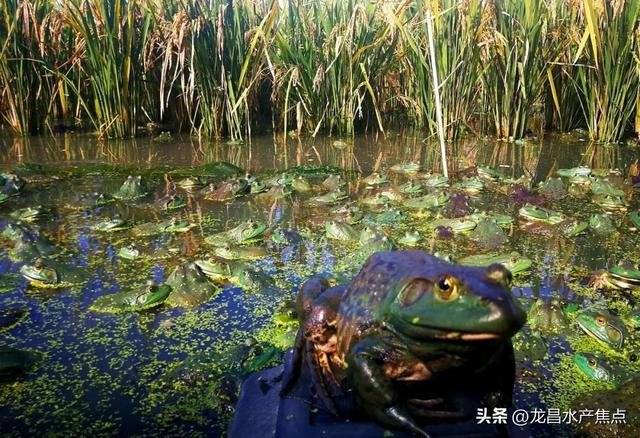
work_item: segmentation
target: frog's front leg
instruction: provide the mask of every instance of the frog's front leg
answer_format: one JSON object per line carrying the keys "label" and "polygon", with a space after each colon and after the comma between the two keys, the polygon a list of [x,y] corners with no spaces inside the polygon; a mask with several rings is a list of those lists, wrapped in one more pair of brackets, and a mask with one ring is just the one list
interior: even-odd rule
{"label": "frog's front leg", "polygon": [[308,350],[307,339],[304,328],[310,316],[313,312],[313,301],[329,288],[329,281],[325,276],[317,275],[307,280],[302,286],[299,291],[296,303],[297,312],[299,317],[301,328],[298,330],[293,350],[293,354],[291,360],[285,366],[280,395],[285,396],[292,390],[299,377],[304,358],[305,352]]}
{"label": "frog's front leg", "polygon": [[[390,353],[387,345],[375,336],[363,339],[353,347],[347,358],[347,365],[355,391],[356,400],[362,409],[382,424],[395,428],[407,430],[424,437],[430,437],[427,433],[415,423],[408,410],[398,399],[398,394],[393,381],[393,376],[400,372],[404,374],[401,378],[408,380],[427,380],[431,374],[423,363],[412,358],[408,352],[400,358],[397,352]],[[397,366],[402,367],[409,366],[402,370],[391,370]]]}

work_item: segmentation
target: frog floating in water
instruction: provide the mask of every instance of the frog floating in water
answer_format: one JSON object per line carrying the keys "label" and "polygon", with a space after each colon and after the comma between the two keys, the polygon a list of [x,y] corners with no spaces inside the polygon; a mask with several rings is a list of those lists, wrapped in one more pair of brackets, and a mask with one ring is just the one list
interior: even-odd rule
{"label": "frog floating in water", "polygon": [[60,288],[78,285],[85,283],[89,279],[89,274],[85,270],[50,260],[45,262],[41,259],[37,259],[33,264],[28,264],[21,267],[20,272],[23,277],[30,282],[31,285],[42,288]]}
{"label": "frog floating in water", "polygon": [[30,261],[39,258],[53,257],[59,254],[60,250],[48,239],[24,224],[19,223],[9,223],[2,232],[2,236],[12,241],[14,245],[13,249],[9,253],[11,259],[15,261]]}
{"label": "frog floating in water", "polygon": [[14,174],[10,174],[0,173],[0,194],[5,196],[5,200],[9,197],[17,195],[24,187],[26,183],[24,179]]}
{"label": "frog floating in water", "polygon": [[146,185],[141,176],[132,176],[130,174],[117,192],[113,194],[113,197],[118,199],[125,200],[133,200],[138,199],[144,197],[148,194],[148,190]]}
{"label": "frog floating in water", "polygon": [[162,131],[160,134],[153,138],[154,143],[155,142],[166,143],[173,141],[173,137],[170,131]]}
{"label": "frog floating in water", "polygon": [[214,285],[210,284],[196,263],[193,262],[182,265],[176,267],[168,277],[165,284],[171,287],[171,292],[166,299],[166,303],[171,306],[182,307],[194,307],[203,303],[211,299],[218,290]]}
{"label": "frog floating in water", "polygon": [[588,377],[594,380],[609,383],[618,383],[623,379],[619,369],[615,367],[604,357],[596,353],[586,352],[576,352],[573,356],[574,361],[579,370]]}
{"label": "frog floating in water", "polygon": [[246,180],[241,178],[239,179],[234,178],[224,182],[217,188],[213,183],[203,189],[204,199],[212,201],[228,201],[246,194],[250,192],[251,188],[249,184]]}
{"label": "frog floating in water", "polygon": [[44,207],[39,205],[37,206],[29,207],[15,211],[10,215],[14,218],[20,221],[29,222],[33,222],[40,221],[44,219],[48,219],[52,217],[53,213],[53,208]]}
{"label": "frog floating in water", "polygon": [[537,299],[528,312],[528,324],[531,329],[544,334],[554,334],[563,333],[569,326],[569,321],[563,310],[561,303],[557,300],[548,301],[541,299]]}
{"label": "frog floating in water", "polygon": [[421,251],[379,253],[372,255],[350,285],[330,287],[326,278],[315,276],[302,286],[297,304],[301,327],[297,337],[291,369],[286,369],[281,394],[286,395],[294,386],[303,364],[309,365],[316,393],[327,409],[337,414],[335,399],[344,378],[352,385],[357,405],[366,413],[385,426],[403,429],[424,436],[425,432],[416,424],[410,412],[423,411],[437,403],[432,400],[401,400],[399,390],[402,385],[418,385],[422,382],[471,375],[488,369],[513,352],[510,339],[524,324],[526,315],[509,290],[511,275],[507,269],[498,264],[483,268],[454,265]]}
{"label": "frog floating in water", "polygon": [[596,289],[610,288],[615,289],[621,289],[640,290],[640,268],[627,262],[622,262],[606,271],[599,271],[594,274],[589,281],[592,286]]}
{"label": "frog floating in water", "polygon": [[209,258],[195,261],[195,263],[202,272],[202,273],[215,282],[221,282],[225,287],[227,282],[238,286],[247,291],[265,293],[271,293],[276,289],[271,277],[251,265],[239,260],[229,260],[217,257],[209,257]]}
{"label": "frog floating in water", "polygon": [[161,305],[167,298],[172,290],[170,286],[166,285],[157,285],[152,281],[148,281],[145,285],[136,287],[112,294],[105,295],[98,298],[91,304],[90,310],[97,312],[114,314],[128,312],[136,312],[152,308]]}
{"label": "frog floating in water", "polygon": [[581,313],[577,318],[577,324],[584,332],[601,343],[617,351],[621,351],[625,345],[625,341],[628,336],[628,332],[623,322],[616,316],[604,310],[589,310]]}
{"label": "frog floating in water", "polygon": [[229,230],[212,235],[205,238],[205,242],[214,246],[223,246],[230,243],[237,244],[246,244],[252,242],[257,241],[262,239],[267,228],[266,225],[256,222],[250,219]]}
{"label": "frog floating in water", "polygon": [[32,369],[44,356],[43,354],[35,351],[23,350],[16,349],[5,345],[0,345],[0,380],[5,381],[9,381],[13,380],[18,376]]}

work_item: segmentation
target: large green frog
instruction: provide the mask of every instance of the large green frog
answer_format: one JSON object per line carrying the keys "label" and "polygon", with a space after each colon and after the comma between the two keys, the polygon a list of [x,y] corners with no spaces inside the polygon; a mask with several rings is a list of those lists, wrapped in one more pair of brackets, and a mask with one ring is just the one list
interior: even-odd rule
{"label": "large green frog", "polygon": [[140,311],[161,305],[167,298],[172,291],[171,287],[165,284],[157,285],[152,281],[148,281],[144,287],[139,286],[112,294],[104,295],[96,299],[90,306],[90,310],[102,313],[110,313],[114,314],[128,312]]}
{"label": "large green frog", "polygon": [[620,352],[625,345],[625,341],[628,336],[628,332],[623,322],[616,316],[604,310],[589,310],[581,313],[577,318],[577,324],[587,334],[607,346]]}
{"label": "large green frog", "polygon": [[510,339],[524,324],[527,316],[510,292],[511,273],[501,265],[495,264],[485,268],[456,266],[422,251],[379,252],[371,256],[350,285],[330,287],[326,278],[315,276],[302,286],[297,303],[301,326],[296,342],[292,364],[285,377],[282,393],[286,394],[293,388],[303,363],[308,364],[317,395],[328,409],[336,413],[335,397],[345,378],[352,387],[357,407],[385,426],[404,429],[425,436],[425,432],[417,425],[412,415],[417,412],[429,417],[428,407],[435,405],[434,400],[402,399],[400,395],[407,385],[419,385],[426,381],[436,383],[482,372],[499,363],[499,359],[512,353]]}
{"label": "large green frog", "polygon": [[14,247],[10,252],[10,259],[17,261],[30,261],[37,258],[41,258],[51,257],[56,255],[61,251],[51,241],[34,230],[19,222],[17,223],[9,223],[2,232],[2,236],[8,239],[14,243]]}

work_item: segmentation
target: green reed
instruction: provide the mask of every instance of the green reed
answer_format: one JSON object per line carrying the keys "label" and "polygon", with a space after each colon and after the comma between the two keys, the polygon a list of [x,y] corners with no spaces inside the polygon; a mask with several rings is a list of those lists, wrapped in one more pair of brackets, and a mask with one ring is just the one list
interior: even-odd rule
{"label": "green reed", "polygon": [[321,132],[351,135],[358,130],[382,130],[396,122],[408,122],[435,135],[437,127],[426,21],[428,12],[433,15],[435,59],[446,139],[453,140],[469,132],[509,139],[521,138],[545,114],[547,128],[566,131],[585,125],[595,140],[617,141],[640,122],[637,112],[639,85],[638,2],[594,0],[367,0],[72,0],[65,2],[46,0],[0,0],[0,124],[19,134],[38,132],[55,123],[92,124],[102,137],[128,137],[136,135],[137,126],[155,122],[198,135],[244,139],[258,128],[270,127],[277,133],[315,134]]}
{"label": "green reed", "polygon": [[136,123],[141,107],[142,72],[139,67],[144,64],[143,55],[153,18],[153,11],[149,9],[141,2],[122,0],[72,0],[65,3],[67,17],[72,28],[82,37],[84,54],[82,65],[88,83],[90,107],[94,113],[100,134],[109,137],[134,137],[136,132]]}
{"label": "green reed", "polygon": [[330,0],[323,3],[315,2],[305,8],[302,1],[288,0],[286,7],[280,14],[274,43],[268,55],[275,64],[273,82],[273,98],[277,103],[277,116],[285,132],[292,127],[314,134],[323,128],[330,132],[353,133],[355,122],[368,114],[374,114],[375,125],[378,129],[383,130],[380,108],[380,104],[391,97],[379,83],[394,64],[394,47],[396,38],[391,35],[392,23],[388,16],[396,14],[393,8],[382,1],[371,2]]}
{"label": "green reed", "polygon": [[481,23],[481,0],[442,0],[430,2],[417,1],[413,8],[407,9],[405,24],[399,24],[402,34],[407,56],[404,63],[407,95],[413,104],[410,108],[415,109],[414,118],[419,125],[425,125],[433,136],[437,133],[432,75],[429,57],[429,48],[425,22],[427,9],[431,9],[434,14],[434,42],[444,125],[446,138],[452,140],[458,137],[465,128],[469,127],[470,118],[476,105],[479,91],[478,82],[481,74],[480,53],[475,44],[476,32]]}
{"label": "green reed", "polygon": [[636,112],[639,88],[638,73],[638,52],[639,48],[638,23],[640,16],[640,3],[636,1],[622,1],[615,3],[606,1],[600,2],[584,0],[584,8],[585,36],[576,56],[580,62],[574,82],[588,128],[591,139],[604,142],[618,142],[631,127]]}

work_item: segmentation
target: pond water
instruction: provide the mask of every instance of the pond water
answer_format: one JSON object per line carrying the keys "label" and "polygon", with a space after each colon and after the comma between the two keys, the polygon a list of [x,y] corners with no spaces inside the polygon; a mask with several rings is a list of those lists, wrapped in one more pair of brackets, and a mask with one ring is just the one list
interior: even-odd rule
{"label": "pond water", "polygon": [[[277,364],[297,329],[283,309],[294,298],[300,283],[319,271],[347,280],[362,264],[366,250],[356,241],[327,239],[324,222],[343,216],[342,206],[354,205],[364,217],[352,226],[358,231],[374,227],[403,249],[404,233],[417,231],[421,239],[414,247],[457,260],[475,254],[516,252],[532,261],[531,267],[514,275],[514,293],[528,309],[538,299],[565,309],[562,327],[528,327],[515,340],[517,360],[515,407],[569,409],[574,398],[590,390],[613,388],[611,384],[588,379],[573,363],[573,351],[598,351],[627,374],[640,371],[627,352],[639,346],[632,326],[628,326],[624,349],[615,351],[589,337],[575,324],[576,315],[586,308],[606,309],[624,319],[638,306],[638,292],[595,290],[587,284],[593,271],[610,268],[622,261],[639,264],[639,234],[628,214],[639,209],[638,190],[632,187],[630,177],[637,174],[638,149],[592,144],[574,137],[553,136],[519,145],[487,139],[465,141],[449,146],[450,185],[442,188],[428,187],[441,170],[439,147],[418,135],[395,133],[384,136],[358,136],[354,140],[336,142],[336,138],[290,139],[285,146],[270,137],[259,137],[246,144],[202,143],[190,138],[175,138],[164,144],[145,139],[101,142],[83,135],[17,139],[0,138],[0,171],[17,173],[28,182],[21,192],[0,205],[0,228],[16,223],[15,212],[38,204],[52,212],[26,225],[30,232],[48,238],[60,253],[51,259],[67,276],[65,269],[82,274],[77,282],[55,288],[34,287],[19,271],[36,262],[37,255],[19,253],[6,235],[0,248],[0,309],[27,308],[27,317],[0,332],[0,345],[43,353],[34,368],[19,376],[5,376],[0,386],[0,429],[5,436],[32,434],[220,435],[226,430],[240,380],[248,371]],[[100,297],[126,291],[145,291],[147,279],[162,284],[176,267],[207,258],[224,236],[206,240],[249,220],[268,226],[265,237],[248,245],[264,257],[234,266],[242,272],[216,284],[210,299],[191,308],[163,305],[141,311],[104,314],[90,307]],[[200,192],[186,191],[175,183],[193,174],[218,186],[227,179],[205,164],[222,161],[234,164],[269,185],[274,174],[296,166],[306,166],[311,190],[277,199],[250,194],[223,201],[207,200]],[[458,215],[468,205],[472,212],[507,215],[513,220],[487,237],[480,232],[450,233],[433,227],[434,221]],[[585,166],[595,170],[586,187],[562,178],[569,195],[557,201],[542,197],[535,188],[562,169]],[[129,175],[142,175],[149,193],[143,198],[96,205],[94,193],[115,194]],[[605,180],[621,190],[624,209],[604,210],[591,193],[596,181]],[[328,205],[313,205],[310,200],[329,191],[321,182],[332,173],[343,173],[347,198]],[[519,217],[519,210],[529,201],[563,214],[563,225],[547,225]],[[174,219],[187,220],[192,227],[184,233],[141,233],[139,225]],[[593,225],[577,236],[568,236],[563,226],[606,213],[611,222],[609,231]],[[437,191],[453,196],[458,204],[414,209],[410,200]],[[125,219],[131,228],[104,233],[95,227],[112,218]],[[376,170],[386,174],[388,183],[371,188],[362,179]],[[185,207],[167,212],[161,203],[171,194],[184,198]],[[536,434],[553,436],[566,429],[552,425],[533,425]],[[420,163],[421,173],[392,172],[393,164]],[[499,178],[462,179],[477,177],[477,165],[500,171]],[[142,255],[132,260],[122,257],[120,249],[136,245]],[[251,287],[238,281],[248,270],[258,285]],[[287,230],[288,241],[272,238],[273,230]],[[386,198],[382,208],[360,201]],[[420,186],[422,193],[399,193],[400,186],[408,190]],[[531,343],[524,340],[540,338],[542,353]],[[471,182],[482,185],[473,191]]]}

